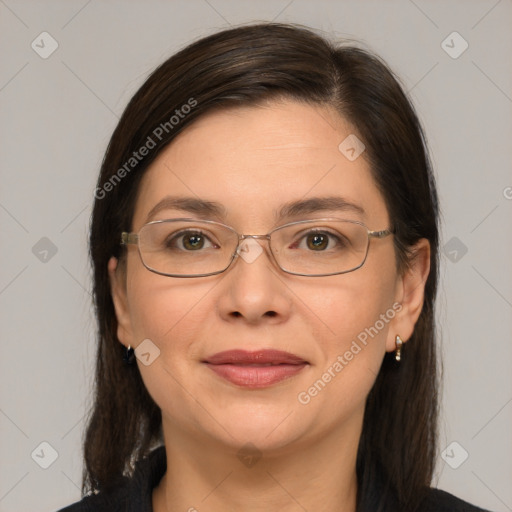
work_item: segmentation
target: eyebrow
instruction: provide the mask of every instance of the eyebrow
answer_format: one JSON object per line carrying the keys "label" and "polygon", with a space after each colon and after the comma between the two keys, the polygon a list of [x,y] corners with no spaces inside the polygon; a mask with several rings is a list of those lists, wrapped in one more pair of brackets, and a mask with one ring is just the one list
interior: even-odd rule
{"label": "eyebrow", "polygon": [[[304,200],[304,199],[294,201],[284,204],[278,212],[273,212],[277,221],[289,218],[307,215],[318,212],[331,211],[351,212],[365,217],[366,213],[363,207],[338,196],[329,196],[325,197],[315,197]],[[223,205],[217,202],[191,197],[180,197],[166,196],[151,209],[147,217],[146,222],[150,222],[153,217],[158,213],[167,209],[179,210],[185,212],[194,214],[204,219],[215,218],[218,220],[224,220],[227,215],[227,210]]]}
{"label": "eyebrow", "polygon": [[146,222],[149,222],[158,213],[163,210],[172,209],[195,214],[200,217],[205,218],[209,218],[213,217],[220,220],[226,217],[227,212],[224,206],[219,203],[191,197],[178,197],[166,196],[151,209],[147,217]]}
{"label": "eyebrow", "polygon": [[280,209],[279,215],[279,219],[303,215],[307,215],[313,213],[325,211],[334,211],[351,212],[365,217],[366,213],[363,207],[354,203],[348,201],[341,197],[335,196],[329,196],[327,197],[315,197],[305,200],[294,201],[286,204]]}

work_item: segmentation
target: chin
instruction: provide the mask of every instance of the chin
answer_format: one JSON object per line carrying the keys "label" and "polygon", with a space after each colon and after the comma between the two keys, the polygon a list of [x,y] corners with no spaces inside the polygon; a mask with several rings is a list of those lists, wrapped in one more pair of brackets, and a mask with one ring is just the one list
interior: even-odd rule
{"label": "chin", "polygon": [[[210,431],[212,437],[220,436],[222,442],[237,449],[249,443],[253,445],[262,451],[273,451],[282,449],[302,437],[311,427],[304,416],[304,412],[292,406],[286,407],[279,405],[272,406],[268,404],[257,406],[248,404],[240,407],[235,404],[222,410],[222,418],[219,422],[226,428],[227,432],[220,426],[214,432]],[[214,417],[219,418],[212,410]]]}

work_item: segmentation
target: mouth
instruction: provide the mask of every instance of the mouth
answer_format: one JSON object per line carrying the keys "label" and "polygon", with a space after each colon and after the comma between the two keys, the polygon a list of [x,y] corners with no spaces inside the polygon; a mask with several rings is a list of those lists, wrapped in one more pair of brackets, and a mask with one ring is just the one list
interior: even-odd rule
{"label": "mouth", "polygon": [[214,354],[202,362],[220,377],[238,386],[250,388],[262,388],[267,387],[294,376],[310,364],[305,360],[291,353],[274,350],[263,350],[252,352],[241,350],[231,350]]}

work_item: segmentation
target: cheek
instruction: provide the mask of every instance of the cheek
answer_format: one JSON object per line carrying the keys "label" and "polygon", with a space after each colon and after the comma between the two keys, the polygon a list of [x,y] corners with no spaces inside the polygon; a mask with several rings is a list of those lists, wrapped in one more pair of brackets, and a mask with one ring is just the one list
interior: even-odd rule
{"label": "cheek", "polygon": [[158,357],[147,366],[141,360],[136,360],[147,390],[164,414],[170,414],[175,422],[190,427],[197,415],[204,414],[191,397],[199,398],[203,396],[195,371],[200,355],[200,346],[205,337],[203,327],[206,317],[212,314],[212,308],[207,299],[215,284],[206,280],[200,283],[199,281],[167,279],[147,272],[134,277],[129,286],[130,308],[134,337],[140,342],[148,338],[159,348]]}
{"label": "cheek", "polygon": [[[310,287],[309,290],[304,289],[297,294],[304,297],[305,309],[309,308],[314,314],[316,340],[324,339],[327,347],[334,347],[342,349],[346,344],[357,338],[364,339],[364,334],[370,330],[373,334],[372,338],[384,339],[392,316],[388,310],[392,308],[394,287],[393,280],[384,273],[365,272],[361,271],[334,277],[325,282],[322,287]],[[376,334],[374,327],[378,330]]]}
{"label": "cheek", "polygon": [[393,283],[392,274],[370,272],[369,266],[368,271],[343,275],[325,282],[320,293],[313,294],[310,290],[307,303],[314,314],[309,316],[314,319],[312,332],[313,338],[322,354],[319,359],[320,363],[315,370],[314,378],[322,380],[316,387],[321,388],[326,382],[331,391],[325,394],[324,399],[333,401],[338,405],[353,407],[364,398],[371,388],[380,368],[385,352],[387,334],[395,314],[393,307]]}
{"label": "cheek", "polygon": [[322,355],[306,385],[301,389],[297,397],[299,403],[307,406],[303,412],[327,410],[332,411],[328,423],[336,424],[342,417],[348,420],[357,410],[361,411],[378,374],[385,352],[387,332],[394,313],[384,295],[377,293],[362,293],[360,288],[354,290],[346,286],[341,290],[330,293],[327,289],[323,296],[316,301],[316,310],[319,320],[313,333],[314,338]]}
{"label": "cheek", "polygon": [[136,339],[150,338],[163,350],[169,350],[169,341],[172,340],[172,347],[177,348],[181,345],[195,333],[200,323],[197,317],[201,313],[205,299],[215,284],[204,277],[201,282],[197,281],[193,282],[189,279],[177,279],[167,278],[151,273],[144,269],[140,273],[136,274],[128,285],[129,306],[133,329]]}

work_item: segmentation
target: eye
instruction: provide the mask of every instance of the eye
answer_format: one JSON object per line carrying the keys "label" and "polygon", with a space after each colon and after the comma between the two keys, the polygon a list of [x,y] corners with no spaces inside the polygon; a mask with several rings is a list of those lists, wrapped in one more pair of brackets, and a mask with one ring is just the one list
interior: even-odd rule
{"label": "eye", "polygon": [[175,249],[187,251],[199,251],[203,249],[214,248],[219,248],[219,245],[213,243],[207,235],[200,231],[184,231],[170,235],[166,240],[165,247],[168,249]]}
{"label": "eye", "polygon": [[306,243],[308,248],[314,250],[324,250],[328,247],[329,243],[329,239],[328,235],[324,234],[311,234],[306,237]]}
{"label": "eye", "polygon": [[305,249],[316,252],[320,252],[335,249],[342,249],[347,246],[343,236],[326,231],[314,230],[315,231],[310,231],[303,235],[289,247],[293,249]]}

